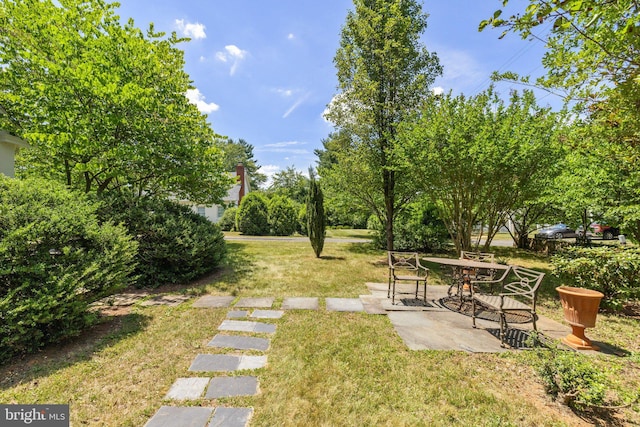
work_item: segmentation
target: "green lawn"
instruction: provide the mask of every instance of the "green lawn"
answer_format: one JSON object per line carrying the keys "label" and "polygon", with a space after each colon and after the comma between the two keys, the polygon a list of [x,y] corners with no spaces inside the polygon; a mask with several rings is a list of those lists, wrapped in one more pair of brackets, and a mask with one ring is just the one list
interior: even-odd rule
{"label": "green lawn", "polygon": [[[256,372],[261,383],[259,396],[196,401],[187,404],[210,406],[251,406],[255,410],[251,426],[291,425],[296,426],[432,425],[439,426],[556,426],[591,425],[573,412],[548,398],[528,361],[527,352],[515,352],[504,355],[408,350],[386,316],[320,311],[289,311],[275,322],[279,326],[268,351],[268,365]],[[164,404],[176,404],[162,399],[175,379],[196,374],[186,371],[197,353],[226,352],[205,347],[229,309],[198,309],[190,306],[199,294],[276,297],[276,307],[288,296],[353,297],[368,293],[365,282],[386,282],[386,254],[363,244],[327,242],[322,258],[316,259],[308,242],[231,241],[228,266],[204,284],[184,287],[183,291],[195,298],[177,307],[134,307],[129,313],[104,319],[94,330],[66,344],[0,368],[0,403],[70,403],[72,426],[141,426]],[[597,327],[589,331],[590,338],[607,342],[629,352],[629,357],[594,358],[594,363],[613,370],[611,375],[629,383],[640,382],[638,320],[600,314]],[[511,262],[548,271],[547,259],[509,248],[496,248],[498,256]],[[550,276],[541,293],[541,314],[563,321],[554,289],[559,283]],[[637,406],[619,411],[617,420],[640,423]],[[434,274],[433,284],[440,279]]]}

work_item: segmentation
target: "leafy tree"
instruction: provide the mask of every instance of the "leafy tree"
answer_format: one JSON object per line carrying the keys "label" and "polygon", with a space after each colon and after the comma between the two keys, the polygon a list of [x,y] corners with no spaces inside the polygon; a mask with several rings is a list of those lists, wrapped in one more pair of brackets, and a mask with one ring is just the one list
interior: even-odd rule
{"label": "leafy tree", "polygon": [[242,199],[236,215],[236,229],[243,234],[252,235],[268,235],[270,231],[268,217],[268,206],[266,198],[261,194],[257,192],[251,192]]}
{"label": "leafy tree", "polygon": [[294,202],[287,197],[279,195],[271,198],[268,204],[268,217],[270,229],[270,234],[278,236],[289,236],[295,232],[298,224],[298,210]]}
{"label": "leafy tree", "polygon": [[[586,209],[602,211],[604,216],[619,219],[628,232],[640,238],[640,195],[637,191],[640,173],[640,72],[640,3],[634,0],[597,1],[593,0],[529,0],[525,10],[506,18],[502,17],[501,11],[496,11],[493,16],[480,24],[480,29],[490,26],[504,29],[503,35],[510,31],[519,34],[524,38],[535,37],[538,29],[550,27],[549,36],[544,40],[547,50],[542,62],[547,70],[547,75],[537,80],[535,84],[554,91],[566,91],[566,99],[578,101],[577,107],[586,121],[583,127],[585,135],[574,140],[574,156],[585,155],[587,159],[574,159],[575,164],[581,163],[587,167],[602,168],[597,177],[590,177],[594,171],[583,170],[578,173],[582,176],[582,194],[589,198],[588,188],[595,189],[606,181],[607,194],[616,196],[603,198],[611,204],[604,206],[600,202]],[[499,78],[513,79],[529,83],[529,77],[504,72]],[[579,184],[569,176],[564,177],[574,184]],[[604,178],[603,172],[610,174]]]}
{"label": "leafy tree", "polygon": [[[640,70],[640,40],[637,35],[640,30],[640,4],[635,0],[617,0],[609,1],[587,0],[530,0],[524,11],[513,15],[506,19],[502,17],[502,11],[498,10],[488,19],[480,22],[480,31],[487,26],[504,28],[503,36],[510,31],[520,34],[522,38],[537,37],[535,30],[550,26],[550,36],[545,40],[547,51],[542,62],[549,73],[537,82],[546,87],[567,89],[571,97],[588,98],[602,96],[607,98],[610,90],[625,92],[637,92],[632,96],[638,100],[637,88],[640,83],[637,78]],[[502,0],[505,7],[510,0]]]}
{"label": "leafy tree", "polygon": [[224,173],[220,149],[214,143],[215,135],[203,115],[185,98],[186,91],[193,88],[189,77],[184,71],[183,52],[175,46],[186,39],[155,32],[152,25],[145,35],[130,19],[124,27],[115,13],[117,4],[96,0],[34,1],[6,0],[0,6],[0,61],[3,65],[0,75],[0,126],[29,141],[33,148],[24,151],[17,161],[26,174],[48,177],[87,192],[101,192],[125,187],[134,189],[140,194],[170,194],[197,202],[208,203],[221,200],[232,180]]}
{"label": "leafy tree", "polygon": [[350,193],[358,203],[368,206],[386,226],[387,249],[393,249],[393,218],[416,194],[409,182],[407,167],[397,161],[396,152],[398,148],[397,126],[430,95],[429,87],[442,70],[436,55],[429,53],[419,40],[427,24],[427,16],[416,0],[354,0],[354,10],[349,12],[342,30],[340,46],[333,61],[336,66],[340,92],[330,104],[327,116],[339,129],[340,143],[336,145],[336,165],[322,172],[324,180]]}
{"label": "leafy tree", "polygon": [[301,172],[296,170],[293,166],[289,166],[284,170],[277,173],[272,177],[272,182],[268,189],[268,194],[283,195],[301,204],[305,204],[309,188],[308,183],[309,179],[302,174]]}
{"label": "leafy tree", "polygon": [[428,195],[436,205],[458,251],[471,249],[471,233],[478,224],[487,227],[487,247],[505,220],[505,214],[523,206],[526,201],[536,197],[541,185],[556,173],[559,153],[556,137],[558,117],[547,109],[538,107],[531,91],[520,95],[513,92],[508,106],[490,89],[474,97],[443,95],[426,104],[416,119],[403,130],[405,160],[416,173],[415,181],[422,193]]}
{"label": "leafy tree", "polygon": [[226,172],[234,172],[237,164],[242,163],[249,177],[249,183],[252,189],[258,189],[265,183],[267,179],[266,175],[259,173],[260,167],[254,158],[253,149],[255,148],[245,140],[240,138],[236,141],[230,138],[218,140],[216,144],[220,145],[224,154],[224,167]]}
{"label": "leafy tree", "polygon": [[319,258],[323,250],[325,238],[325,218],[323,193],[318,183],[312,170],[310,170],[309,193],[307,204],[307,228],[310,241],[315,254]]}

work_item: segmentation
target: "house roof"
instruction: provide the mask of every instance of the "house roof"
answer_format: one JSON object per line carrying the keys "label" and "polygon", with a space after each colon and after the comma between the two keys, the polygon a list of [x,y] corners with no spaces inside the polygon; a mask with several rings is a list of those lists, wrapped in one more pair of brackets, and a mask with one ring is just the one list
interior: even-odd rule
{"label": "house roof", "polygon": [[0,143],[5,143],[17,146],[22,148],[26,148],[30,145],[25,141],[4,131],[0,130]]}

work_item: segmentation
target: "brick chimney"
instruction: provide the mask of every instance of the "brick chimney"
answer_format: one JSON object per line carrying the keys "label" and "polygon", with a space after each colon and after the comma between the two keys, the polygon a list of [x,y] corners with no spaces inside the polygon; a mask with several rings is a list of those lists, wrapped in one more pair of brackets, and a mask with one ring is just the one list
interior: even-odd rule
{"label": "brick chimney", "polygon": [[246,182],[245,173],[245,168],[243,164],[239,162],[236,166],[236,174],[239,180],[240,187],[239,191],[238,202],[238,206],[245,194],[246,189],[245,188],[245,180]]}

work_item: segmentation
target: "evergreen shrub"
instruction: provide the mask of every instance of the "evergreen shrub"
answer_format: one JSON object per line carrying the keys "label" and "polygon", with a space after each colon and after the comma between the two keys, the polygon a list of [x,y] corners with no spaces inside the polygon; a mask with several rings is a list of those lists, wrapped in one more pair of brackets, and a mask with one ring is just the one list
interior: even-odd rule
{"label": "evergreen shrub", "polygon": [[130,233],[139,242],[137,277],[137,287],[156,287],[166,284],[185,283],[201,276],[220,266],[226,254],[226,245],[220,227],[202,216],[195,213],[188,207],[163,198],[139,197],[124,192],[106,196],[103,200],[104,204],[100,211],[102,217],[124,223]]}
{"label": "evergreen shrub", "polygon": [[298,213],[294,202],[288,197],[280,195],[276,195],[271,198],[268,203],[268,218],[270,230],[270,234],[278,236],[288,236],[294,233],[298,225]]}
{"label": "evergreen shrub", "polygon": [[223,215],[218,223],[222,231],[236,231],[235,224],[236,226],[236,216],[238,209],[237,207],[229,207],[224,211]]}
{"label": "evergreen shrub", "polygon": [[243,197],[237,212],[236,219],[236,228],[240,233],[248,235],[268,235],[270,230],[268,218],[268,206],[265,197],[256,192],[251,192]]}
{"label": "evergreen shrub", "polygon": [[89,312],[90,304],[129,285],[132,281],[137,243],[128,236],[125,228],[107,221],[100,224],[96,212],[98,206],[83,194],[70,191],[62,185],[42,180],[22,180],[10,179],[0,175],[0,364],[17,354],[34,351],[48,343],[56,343],[65,338],[76,335],[96,320],[95,314]]}

